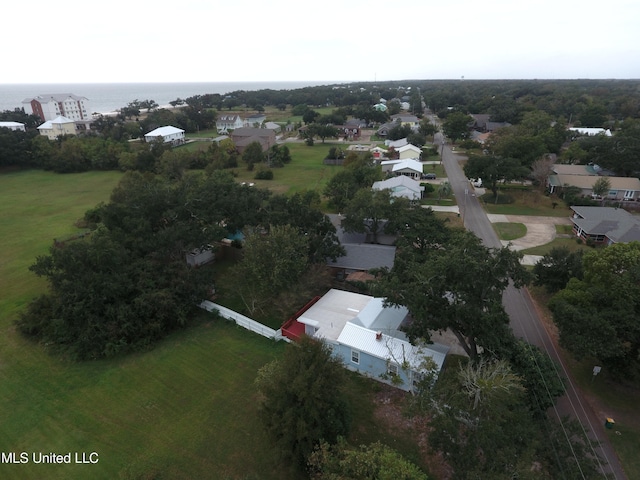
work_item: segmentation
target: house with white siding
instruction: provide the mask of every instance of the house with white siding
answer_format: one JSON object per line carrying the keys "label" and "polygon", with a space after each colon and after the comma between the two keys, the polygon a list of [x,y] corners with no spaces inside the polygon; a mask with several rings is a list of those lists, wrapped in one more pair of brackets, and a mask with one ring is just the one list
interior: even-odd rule
{"label": "house with white siding", "polygon": [[433,373],[437,376],[442,369],[449,347],[435,343],[427,345],[412,345],[400,328],[407,321],[408,311],[405,307],[384,306],[384,299],[336,289],[332,289],[296,317],[292,317],[282,328],[283,335],[296,341],[302,334],[324,341],[331,347],[335,356],[340,359],[346,368],[406,391],[412,391],[430,370],[426,365],[425,360],[432,361]]}
{"label": "house with white siding", "polygon": [[7,121],[0,121],[0,128],[6,128],[13,131],[21,131],[25,132],[26,131],[25,126],[25,124],[19,122]]}
{"label": "house with white siding", "polygon": [[390,190],[392,197],[402,197],[407,198],[410,200],[419,200],[422,198],[425,187],[421,185],[419,181],[404,175],[399,175],[401,176],[392,177],[386,180],[374,182],[372,189],[375,190],[382,190],[386,189]]}
{"label": "house with white siding", "polygon": [[216,129],[219,134],[225,134],[236,129],[244,127],[245,123],[243,119],[238,115],[229,114],[227,115],[220,115],[216,120]]}
{"label": "house with white siding", "polygon": [[150,143],[154,141],[159,138],[162,138],[164,143],[170,143],[174,146],[180,145],[185,143],[185,131],[181,129],[171,126],[164,126],[155,129],[144,136],[146,142]]}

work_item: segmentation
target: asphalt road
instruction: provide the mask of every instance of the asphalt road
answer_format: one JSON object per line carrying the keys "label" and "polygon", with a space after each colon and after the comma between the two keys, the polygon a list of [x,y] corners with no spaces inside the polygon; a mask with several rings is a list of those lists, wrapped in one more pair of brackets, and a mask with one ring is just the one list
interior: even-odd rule
{"label": "asphalt road", "polygon": [[[605,418],[600,418],[589,406],[565,367],[554,343],[545,328],[526,289],[518,290],[509,286],[503,296],[503,303],[506,311],[509,315],[512,329],[515,335],[544,350],[558,364],[558,374],[566,379],[567,392],[548,413],[553,417],[560,418],[566,416],[578,419],[582,425],[584,435],[599,441],[600,445],[594,450],[604,461],[600,466],[604,479],[606,475],[617,480],[627,479],[607,436],[604,427]],[[459,158],[444,141],[442,134],[437,133],[434,143],[440,147],[443,164],[453,191],[456,196],[465,227],[476,234],[487,247],[502,248],[501,244],[471,185],[465,176],[459,164]]]}

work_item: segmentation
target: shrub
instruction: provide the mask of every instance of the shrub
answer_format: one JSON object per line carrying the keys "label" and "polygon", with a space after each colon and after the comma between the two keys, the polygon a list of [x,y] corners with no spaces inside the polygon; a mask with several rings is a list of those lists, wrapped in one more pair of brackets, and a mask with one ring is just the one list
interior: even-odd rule
{"label": "shrub", "polygon": [[262,169],[258,171],[257,171],[254,177],[255,179],[264,180],[271,180],[274,178],[273,171],[269,169]]}

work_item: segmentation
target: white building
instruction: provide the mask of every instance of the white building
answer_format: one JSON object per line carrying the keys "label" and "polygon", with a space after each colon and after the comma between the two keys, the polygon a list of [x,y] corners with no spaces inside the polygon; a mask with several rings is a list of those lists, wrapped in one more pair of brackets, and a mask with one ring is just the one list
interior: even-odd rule
{"label": "white building", "polygon": [[164,143],[170,143],[175,146],[185,143],[185,131],[181,129],[171,126],[163,126],[156,129],[148,133],[144,136],[146,142],[150,143],[161,137]]}
{"label": "white building", "polygon": [[86,123],[91,121],[91,111],[89,107],[89,102],[87,98],[69,93],[63,93],[59,94],[44,94],[29,98],[22,101],[23,106],[26,113],[39,116],[44,121],[49,121],[61,116],[75,122]]}
{"label": "white building", "polygon": [[38,127],[40,135],[47,136],[50,140],[54,140],[59,137],[65,135],[76,135],[76,124],[71,120],[63,116],[59,116],[51,120],[47,121]]}
{"label": "white building", "polygon": [[420,184],[420,182],[406,175],[400,175],[398,176],[387,179],[388,180],[374,182],[372,189],[375,190],[382,190],[387,189],[391,191],[391,197],[404,197],[410,200],[419,200],[422,198],[425,187]]}
{"label": "white building", "polygon": [[1,122],[0,123],[0,128],[7,128],[14,131],[21,131],[25,132],[26,131],[25,126],[23,123],[8,121],[3,121]]}

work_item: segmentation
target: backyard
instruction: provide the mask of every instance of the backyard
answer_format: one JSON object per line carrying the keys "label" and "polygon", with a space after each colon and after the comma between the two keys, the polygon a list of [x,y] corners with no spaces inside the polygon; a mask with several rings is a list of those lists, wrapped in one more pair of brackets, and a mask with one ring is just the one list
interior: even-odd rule
{"label": "backyard", "polygon": [[[54,355],[17,333],[12,323],[26,303],[45,289],[46,283],[27,270],[37,255],[46,254],[54,238],[65,237],[77,231],[73,224],[100,201],[106,201],[122,174],[110,172],[59,175],[47,172],[31,171],[0,175],[0,223],[2,231],[14,234],[0,236],[0,287],[3,293],[0,303],[0,452],[98,453],[99,463],[91,465],[4,464],[0,473],[3,479],[109,479],[170,478],[291,479],[299,477],[278,462],[277,455],[258,423],[254,382],[257,369],[281,354],[284,343],[276,343],[200,311],[190,327],[169,336],[151,350],[109,360],[73,363]],[[424,467],[425,461],[410,429],[393,428],[378,419],[382,385],[349,373],[348,394],[354,407],[353,435],[348,439],[355,444],[383,441]]]}

